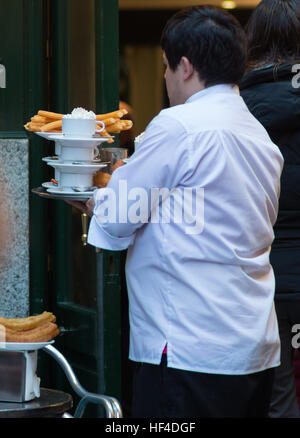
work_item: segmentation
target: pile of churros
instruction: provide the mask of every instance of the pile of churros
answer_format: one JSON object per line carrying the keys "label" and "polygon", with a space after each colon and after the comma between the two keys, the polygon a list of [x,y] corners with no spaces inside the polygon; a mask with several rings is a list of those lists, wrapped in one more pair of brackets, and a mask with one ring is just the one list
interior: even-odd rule
{"label": "pile of churros", "polygon": [[[93,184],[95,187],[102,188],[106,187],[110,180],[111,179],[111,175],[105,172],[97,171],[93,176]],[[125,163],[125,162],[120,159],[121,160],[117,160],[115,164],[112,167],[112,173],[118,168],[126,164]]]}
{"label": "pile of churros", "polygon": [[[27,131],[34,132],[41,132],[62,133],[62,121],[64,114],[40,110],[37,114],[33,116],[29,122],[24,125],[24,127]],[[112,134],[119,134],[123,131],[131,129],[134,123],[130,120],[121,120],[123,116],[129,112],[125,109],[121,109],[108,113],[96,115],[96,120],[101,121],[105,124],[105,129],[99,134],[104,137],[108,137],[108,143],[114,143],[114,138]],[[99,128],[103,127],[99,123]]]}
{"label": "pile of churros", "polygon": [[0,342],[7,342],[30,343],[45,342],[52,341],[59,333],[59,329],[56,323],[56,318],[53,313],[45,311],[41,314],[24,318],[10,318],[0,317]]}

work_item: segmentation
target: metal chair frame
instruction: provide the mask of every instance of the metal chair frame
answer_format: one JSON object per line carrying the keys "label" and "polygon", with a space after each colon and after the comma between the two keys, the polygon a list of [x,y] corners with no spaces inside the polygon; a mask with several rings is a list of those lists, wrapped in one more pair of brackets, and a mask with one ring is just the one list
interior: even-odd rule
{"label": "metal chair frame", "polygon": [[103,406],[105,410],[107,418],[123,418],[122,410],[121,406],[119,402],[116,398],[110,396],[99,394],[89,392],[85,390],[79,382],[71,366],[65,357],[56,348],[51,345],[46,345],[48,346],[43,347],[43,352],[44,351],[57,361],[65,373],[68,380],[70,384],[75,392],[81,399],[77,406],[73,417],[70,413],[66,413],[62,416],[65,418],[82,418],[86,407],[88,403],[92,403],[99,404]]}

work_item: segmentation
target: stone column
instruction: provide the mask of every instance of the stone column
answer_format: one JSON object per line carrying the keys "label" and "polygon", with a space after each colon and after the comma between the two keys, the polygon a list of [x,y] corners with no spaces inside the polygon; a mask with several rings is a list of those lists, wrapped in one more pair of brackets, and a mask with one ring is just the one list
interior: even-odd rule
{"label": "stone column", "polygon": [[29,267],[29,143],[27,139],[0,139],[0,315],[7,317],[23,317],[28,316],[29,308],[29,282],[30,278]]}

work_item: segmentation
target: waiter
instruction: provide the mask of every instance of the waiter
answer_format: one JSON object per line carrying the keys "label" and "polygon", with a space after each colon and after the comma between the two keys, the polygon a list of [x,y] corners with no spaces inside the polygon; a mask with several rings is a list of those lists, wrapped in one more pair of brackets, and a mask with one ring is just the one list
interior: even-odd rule
{"label": "waiter", "polygon": [[148,125],[141,145],[125,165],[114,172],[107,188],[98,190],[84,208],[92,216],[88,238],[90,244],[104,249],[119,250],[128,248],[126,268],[129,299],[130,339],[129,358],[136,363],[134,379],[132,416],[137,417],[198,417],[265,417],[268,410],[274,367],[279,365],[280,349],[276,316],[274,310],[274,275],[269,260],[269,254],[274,235],[272,226],[276,220],[283,158],[260,123],[250,114],[236,87],[244,73],[246,58],[246,45],[244,32],[236,20],[222,10],[207,6],[188,8],[177,13],[167,23],[162,36],[163,61],[170,108],[162,110]]}

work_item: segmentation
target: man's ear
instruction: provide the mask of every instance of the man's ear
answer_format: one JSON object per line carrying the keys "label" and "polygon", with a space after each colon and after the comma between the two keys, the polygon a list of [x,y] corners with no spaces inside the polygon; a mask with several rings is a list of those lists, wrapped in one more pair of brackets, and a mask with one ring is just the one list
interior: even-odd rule
{"label": "man's ear", "polygon": [[190,78],[192,76],[194,72],[194,68],[188,59],[184,56],[183,56],[180,61],[182,65],[183,73],[183,79],[186,80]]}

